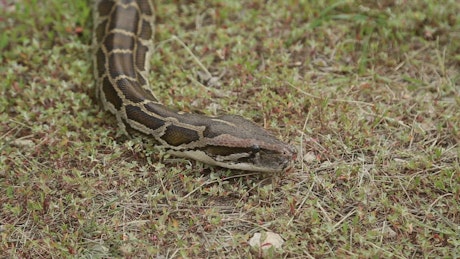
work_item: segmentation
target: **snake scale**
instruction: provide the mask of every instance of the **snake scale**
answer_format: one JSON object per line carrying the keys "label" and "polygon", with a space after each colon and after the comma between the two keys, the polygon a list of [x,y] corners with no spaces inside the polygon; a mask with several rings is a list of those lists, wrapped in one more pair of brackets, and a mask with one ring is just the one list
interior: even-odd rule
{"label": "snake scale", "polygon": [[196,114],[176,112],[166,107],[159,102],[151,91],[147,78],[149,63],[153,50],[154,20],[154,5],[152,1],[146,0],[94,0],[94,34],[93,38],[94,52],[94,70],[97,87],[97,95],[105,108],[116,116],[119,126],[126,132],[134,131],[152,140],[155,144],[160,146],[173,155],[197,160],[209,164],[232,169],[266,172],[280,172],[289,168],[296,155],[295,148],[277,139],[261,127],[250,121],[235,115],[227,115],[212,117]]}

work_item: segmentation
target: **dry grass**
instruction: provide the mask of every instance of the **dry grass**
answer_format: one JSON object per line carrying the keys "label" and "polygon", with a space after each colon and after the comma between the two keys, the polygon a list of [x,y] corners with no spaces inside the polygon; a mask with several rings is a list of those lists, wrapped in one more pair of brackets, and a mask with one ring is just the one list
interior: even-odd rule
{"label": "dry grass", "polygon": [[[0,249],[1,257],[127,257],[160,256],[176,258],[220,257],[235,258],[260,257],[259,252],[250,248],[246,241],[256,232],[271,231],[280,234],[286,242],[274,257],[299,258],[327,257],[380,258],[460,257],[460,146],[460,53],[460,6],[453,0],[438,4],[429,0],[406,1],[317,1],[252,2],[224,1],[182,3],[175,1],[158,4],[156,40],[158,47],[152,62],[151,80],[163,102],[178,109],[211,114],[234,113],[249,117],[299,148],[299,159],[293,172],[273,176],[227,170],[171,157],[151,147],[143,148],[141,140],[122,137],[112,116],[101,111],[94,97],[94,82],[91,72],[91,27],[90,10],[87,3],[51,0],[46,2],[5,0],[0,2]],[[204,89],[193,80],[199,68],[184,48],[169,39],[177,35],[205,66],[217,73],[225,72],[218,89]]]}

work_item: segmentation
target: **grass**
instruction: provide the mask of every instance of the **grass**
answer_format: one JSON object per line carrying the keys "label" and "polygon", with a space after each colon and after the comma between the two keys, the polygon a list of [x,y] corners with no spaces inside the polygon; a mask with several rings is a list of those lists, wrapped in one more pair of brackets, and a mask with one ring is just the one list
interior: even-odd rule
{"label": "grass", "polygon": [[[460,258],[460,167],[459,163],[460,117],[460,5],[454,0],[438,4],[433,1],[319,1],[249,2],[233,1],[193,2],[189,4],[167,1],[157,4],[156,53],[152,59],[151,81],[159,98],[174,109],[211,114],[241,114],[270,129],[273,133],[297,146],[299,154],[295,170],[286,174],[270,175],[227,170],[171,157],[152,147],[144,148],[140,140],[123,138],[112,115],[101,111],[94,94],[94,81],[91,70],[91,20],[89,3],[49,0],[46,5],[32,0],[0,2],[0,251],[2,257],[126,257],[161,256],[177,258],[217,257],[237,258],[260,257],[261,253],[246,243],[254,233],[269,231],[280,234],[286,242],[274,257],[299,258],[335,257]],[[225,74],[215,89],[203,88],[194,81],[199,66],[181,45],[170,39],[178,36],[210,71]]]}

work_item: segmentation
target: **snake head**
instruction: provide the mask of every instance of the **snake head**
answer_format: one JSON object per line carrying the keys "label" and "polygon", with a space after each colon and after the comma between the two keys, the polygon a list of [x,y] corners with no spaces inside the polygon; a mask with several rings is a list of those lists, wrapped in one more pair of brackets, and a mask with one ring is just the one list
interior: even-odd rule
{"label": "snake head", "polygon": [[213,164],[234,169],[254,171],[272,173],[285,171],[291,167],[296,157],[296,149],[292,146],[280,141],[271,135],[269,140],[267,143],[267,139],[261,140],[254,137],[249,139],[239,138],[233,134],[234,135],[228,135],[224,134],[209,141],[209,145],[202,150],[206,153],[206,155],[214,160]]}
{"label": "snake head", "polygon": [[195,159],[205,163],[233,169],[272,173],[285,171],[290,168],[294,161],[297,153],[296,149],[292,146],[279,140],[264,129],[256,124],[240,116],[230,115],[222,116],[209,119],[200,118],[203,128],[202,134],[203,136],[194,148],[189,148],[185,150],[177,151],[172,150],[170,153]]}
{"label": "snake head", "polygon": [[205,152],[210,156],[213,156],[215,161],[222,166],[235,169],[265,172],[279,172],[286,171],[292,164],[296,157],[297,152],[294,147],[279,140],[263,128],[251,121],[236,115],[225,115],[214,118],[213,123],[206,129],[205,134],[213,137],[208,140],[208,147]]}

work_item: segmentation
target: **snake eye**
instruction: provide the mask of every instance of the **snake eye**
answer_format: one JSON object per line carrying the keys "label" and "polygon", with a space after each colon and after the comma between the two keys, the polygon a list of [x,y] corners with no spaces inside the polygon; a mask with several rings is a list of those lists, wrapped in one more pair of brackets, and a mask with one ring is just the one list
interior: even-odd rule
{"label": "snake eye", "polygon": [[260,147],[258,145],[254,145],[251,147],[252,151],[253,152],[259,152],[260,151]]}

